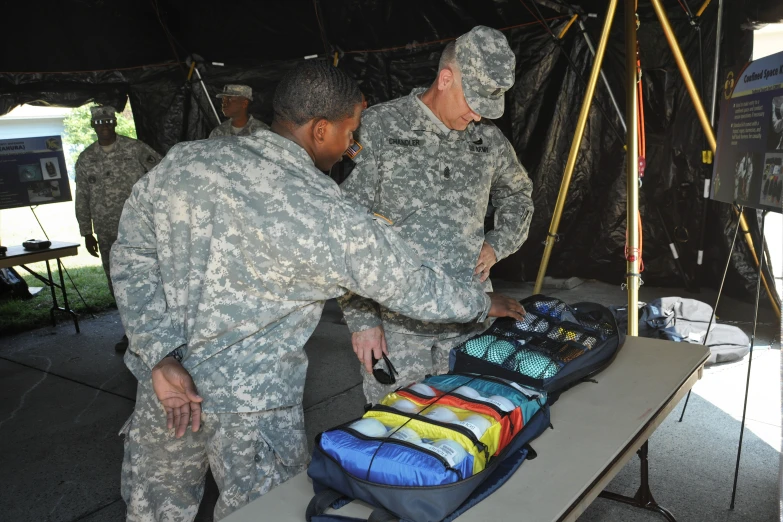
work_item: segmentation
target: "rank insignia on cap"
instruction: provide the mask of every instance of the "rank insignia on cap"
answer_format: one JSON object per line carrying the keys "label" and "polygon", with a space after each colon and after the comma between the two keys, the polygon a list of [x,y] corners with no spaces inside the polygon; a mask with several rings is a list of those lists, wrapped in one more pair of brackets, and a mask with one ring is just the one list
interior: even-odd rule
{"label": "rank insignia on cap", "polygon": [[364,147],[357,141],[355,141],[345,150],[344,155],[351,159],[355,158]]}

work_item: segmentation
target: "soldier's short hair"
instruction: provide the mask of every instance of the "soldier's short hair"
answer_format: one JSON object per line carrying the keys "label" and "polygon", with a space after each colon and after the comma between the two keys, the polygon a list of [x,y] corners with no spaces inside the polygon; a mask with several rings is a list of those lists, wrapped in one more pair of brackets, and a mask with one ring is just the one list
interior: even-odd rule
{"label": "soldier's short hair", "polygon": [[456,41],[451,41],[443,50],[439,61],[438,68],[438,73],[442,70],[448,67],[459,70],[458,64],[456,60]]}
{"label": "soldier's short hair", "polygon": [[322,118],[328,121],[338,121],[353,115],[356,104],[362,103],[362,95],[356,81],[346,73],[325,61],[313,59],[304,62],[286,74],[276,88],[273,100],[274,120],[290,122],[298,126],[306,123],[311,120]]}

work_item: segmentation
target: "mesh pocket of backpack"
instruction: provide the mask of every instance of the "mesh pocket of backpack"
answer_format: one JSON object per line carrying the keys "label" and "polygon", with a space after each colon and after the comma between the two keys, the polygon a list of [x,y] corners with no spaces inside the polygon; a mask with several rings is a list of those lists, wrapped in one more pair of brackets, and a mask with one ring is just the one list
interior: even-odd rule
{"label": "mesh pocket of backpack", "polygon": [[541,299],[534,302],[533,306],[538,313],[557,319],[560,319],[562,314],[566,309],[567,305],[558,299],[551,298],[549,299]]}
{"label": "mesh pocket of backpack", "polygon": [[598,340],[596,337],[583,332],[580,332],[567,326],[555,326],[547,334],[547,338],[557,341],[565,342],[569,341],[577,343],[582,345],[589,350],[594,347]]}
{"label": "mesh pocket of backpack", "polygon": [[[469,345],[475,339],[467,341],[460,349],[466,354],[502,367],[508,370],[514,371],[532,378],[545,379],[554,376],[560,369],[560,365],[549,355],[539,348],[529,349],[523,344],[503,339],[499,339],[489,335],[485,335],[480,338],[495,338],[484,349],[485,339],[479,344]],[[538,345],[545,344],[546,339],[536,340]]]}
{"label": "mesh pocket of backpack", "polygon": [[525,332],[531,332],[542,333],[546,332],[550,325],[546,319],[537,316],[534,314],[530,313],[525,315],[523,319],[514,322],[514,327],[519,330]]}
{"label": "mesh pocket of backpack", "polygon": [[467,341],[461,349],[468,355],[482,359],[483,359],[490,344],[491,344],[498,338],[493,335],[481,335]]}
{"label": "mesh pocket of backpack", "polygon": [[615,330],[613,326],[607,322],[602,322],[581,318],[577,318],[580,324],[584,327],[594,331],[599,332],[604,339],[615,334]]}
{"label": "mesh pocket of backpack", "polygon": [[560,369],[560,365],[551,357],[539,351],[522,347],[503,366],[526,376],[538,379],[546,379],[552,377],[557,374]]}

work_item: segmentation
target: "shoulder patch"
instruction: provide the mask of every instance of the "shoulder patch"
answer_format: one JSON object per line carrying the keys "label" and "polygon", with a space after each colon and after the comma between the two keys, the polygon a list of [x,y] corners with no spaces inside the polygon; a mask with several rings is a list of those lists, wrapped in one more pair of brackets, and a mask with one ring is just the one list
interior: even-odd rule
{"label": "shoulder patch", "polygon": [[363,148],[363,147],[358,141],[354,141],[346,150],[343,154],[350,159],[354,159],[359,153]]}

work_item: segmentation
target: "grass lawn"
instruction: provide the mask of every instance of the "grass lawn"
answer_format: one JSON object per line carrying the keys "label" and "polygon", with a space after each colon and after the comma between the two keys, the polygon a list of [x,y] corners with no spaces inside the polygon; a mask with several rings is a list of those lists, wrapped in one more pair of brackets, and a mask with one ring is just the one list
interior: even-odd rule
{"label": "grass lawn", "polygon": [[[66,268],[89,308],[87,308],[65,273],[64,275],[70,308],[79,314],[80,318],[89,317],[90,312],[97,312],[116,308],[108,287],[103,268],[99,265]],[[50,310],[52,304],[51,291],[47,286],[34,297],[24,300],[8,298],[0,298],[0,335],[6,335],[45,326],[51,325]],[[45,286],[41,282],[21,269],[16,269],[30,287]],[[71,321],[70,315],[60,312],[55,312],[58,324]],[[60,291],[57,290],[58,305],[63,307]],[[37,272],[45,275],[45,264],[42,270],[38,266]],[[57,273],[53,270],[53,276],[58,282]]]}
{"label": "grass lawn", "polygon": [[[99,258],[92,257],[85,251],[76,220],[73,201],[37,206],[36,213],[51,240],[79,243],[78,255],[62,258],[62,262],[90,309],[88,309],[66,275],[64,275],[71,309],[78,313],[81,318],[89,317],[89,313],[115,308]],[[52,305],[51,291],[46,287],[30,300],[0,298],[0,335],[6,335],[39,327],[51,325],[49,310]],[[20,244],[28,238],[44,239],[44,234],[29,207],[0,211],[0,244],[8,246]],[[43,286],[41,282],[19,267],[14,267],[30,287]],[[29,265],[31,269],[40,274],[46,274],[46,265],[42,262]],[[58,323],[72,321],[68,314],[57,312],[55,316]],[[56,262],[50,262],[55,280],[59,282],[56,270]],[[58,304],[64,307],[59,290],[57,290]],[[71,192],[76,189],[71,181]]]}

